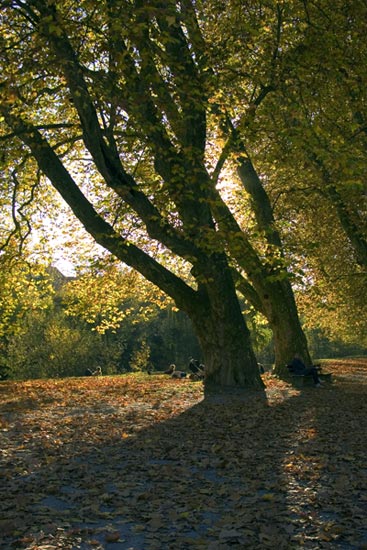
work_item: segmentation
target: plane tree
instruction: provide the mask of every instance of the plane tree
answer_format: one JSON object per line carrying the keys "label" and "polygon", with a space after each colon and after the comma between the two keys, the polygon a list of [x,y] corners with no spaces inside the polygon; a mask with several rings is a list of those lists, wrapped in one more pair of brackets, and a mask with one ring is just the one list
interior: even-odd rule
{"label": "plane tree", "polygon": [[[206,136],[206,104],[204,84],[173,3],[163,8],[157,4],[106,2],[99,8],[92,2],[66,2],[60,7],[53,2],[5,2],[2,23],[6,31],[2,46],[3,79],[1,113],[10,130],[9,140],[20,139],[30,152],[41,170],[98,244],[135,269],[173,298],[177,306],[189,315],[201,344],[207,368],[206,387],[234,386],[259,388],[263,387],[250,341],[250,335],[241,312],[224,246],[216,236],[217,230],[210,206],[212,182],[204,163]],[[161,245],[160,253],[168,250],[190,264],[193,281],[191,285],[155,258],[149,247],[139,246],[118,227],[122,217],[137,221],[136,233],[145,233]],[[129,168],[129,157],[133,149],[140,151],[151,165],[151,171],[142,179]],[[75,167],[76,162],[84,167],[80,170]]]}
{"label": "plane tree", "polygon": [[361,342],[365,336],[367,273],[367,198],[365,177],[367,116],[364,84],[366,77],[364,59],[366,55],[366,5],[359,1],[349,3],[347,9],[344,2],[335,2],[332,7],[320,1],[308,5],[304,13],[304,23],[307,27],[301,42],[288,52],[287,74],[275,93],[269,97],[262,114],[267,126],[263,133],[264,154],[259,153],[257,161],[268,178],[267,189],[272,202],[275,217],[282,222],[282,239],[286,250],[292,253],[293,270],[297,265],[306,273],[299,294],[299,304],[307,324],[321,327],[329,334]]}

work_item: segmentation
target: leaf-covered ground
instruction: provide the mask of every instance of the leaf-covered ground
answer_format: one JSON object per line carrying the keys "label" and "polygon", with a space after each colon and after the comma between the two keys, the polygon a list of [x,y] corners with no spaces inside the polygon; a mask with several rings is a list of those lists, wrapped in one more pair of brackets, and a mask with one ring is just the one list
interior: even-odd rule
{"label": "leaf-covered ground", "polygon": [[259,392],[229,399],[203,400],[201,383],[144,375],[22,382],[1,382],[0,387],[0,431],[1,447],[0,492],[0,548],[5,549],[50,550],[57,549],[155,550],[298,549],[367,549],[366,435],[367,401],[367,360],[331,361],[328,369],[334,373],[334,382],[319,389],[308,386],[299,391],[265,373],[266,395]]}

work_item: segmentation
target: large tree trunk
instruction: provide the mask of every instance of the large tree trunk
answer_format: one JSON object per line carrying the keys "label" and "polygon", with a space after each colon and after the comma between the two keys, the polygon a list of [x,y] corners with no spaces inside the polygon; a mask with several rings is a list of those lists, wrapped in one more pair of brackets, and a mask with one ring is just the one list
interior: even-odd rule
{"label": "large tree trunk", "polygon": [[206,369],[205,386],[207,392],[215,391],[217,388],[228,389],[235,387],[240,388],[263,389],[264,385],[260,376],[256,358],[251,345],[250,334],[242,314],[231,275],[225,257],[221,255],[212,255],[210,261],[210,281],[198,289],[202,296],[201,306],[193,308],[189,306],[186,310],[191,318],[202,349]]}
{"label": "large tree trunk", "polygon": [[255,355],[252,350],[248,329],[244,323],[239,323],[230,318],[223,318],[222,312],[212,312],[210,318],[206,318],[204,323],[199,329],[195,324],[204,358],[206,372],[205,377],[205,390],[212,393],[218,389],[235,388],[260,389],[264,388],[259,372]]}

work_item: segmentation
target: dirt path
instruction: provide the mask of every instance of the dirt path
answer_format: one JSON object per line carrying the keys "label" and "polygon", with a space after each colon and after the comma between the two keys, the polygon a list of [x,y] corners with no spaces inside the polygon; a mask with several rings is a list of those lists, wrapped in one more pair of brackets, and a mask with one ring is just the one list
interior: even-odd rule
{"label": "dirt path", "polygon": [[367,550],[366,436],[367,388],[367,361],[336,362],[333,366],[334,384],[317,389],[296,390],[265,374],[268,391],[228,402],[203,400],[200,384],[186,381],[154,380],[146,376],[23,382],[0,384],[0,428],[1,450],[0,491],[0,546],[3,550],[18,548],[26,550],[81,549],[129,550],[244,549],[320,549]]}

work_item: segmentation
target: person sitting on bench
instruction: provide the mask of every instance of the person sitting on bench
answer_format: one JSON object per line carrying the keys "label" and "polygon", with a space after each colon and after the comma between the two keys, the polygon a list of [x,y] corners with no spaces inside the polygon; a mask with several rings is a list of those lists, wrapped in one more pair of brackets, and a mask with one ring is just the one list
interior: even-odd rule
{"label": "person sitting on bench", "polygon": [[200,364],[199,361],[191,357],[190,358],[189,365],[189,369],[191,372],[192,373],[198,375],[203,375],[204,371],[204,365]]}
{"label": "person sitting on bench", "polygon": [[205,367],[204,365],[199,363],[199,361],[191,357],[190,356],[189,367],[189,371],[191,372],[190,377],[193,380],[203,380],[205,376]]}
{"label": "person sitting on bench", "polygon": [[297,354],[292,361],[286,366],[289,368],[290,372],[296,375],[305,376],[309,375],[312,376],[315,386],[319,387],[321,384],[318,374],[318,370],[316,366],[306,367],[306,366]]}

